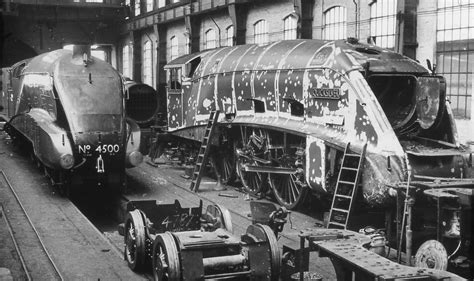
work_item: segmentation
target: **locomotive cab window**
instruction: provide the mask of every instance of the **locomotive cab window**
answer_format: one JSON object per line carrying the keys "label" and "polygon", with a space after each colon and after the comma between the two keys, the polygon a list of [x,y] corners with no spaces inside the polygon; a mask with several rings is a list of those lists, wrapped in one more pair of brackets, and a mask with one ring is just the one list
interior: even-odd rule
{"label": "locomotive cab window", "polygon": [[182,81],[181,74],[181,68],[170,68],[169,71],[168,80],[169,78],[168,85],[170,90],[181,90],[181,85]]}
{"label": "locomotive cab window", "polygon": [[19,78],[22,72],[22,71],[26,65],[26,61],[25,63],[23,63],[14,68],[12,72],[12,76],[15,78]]}

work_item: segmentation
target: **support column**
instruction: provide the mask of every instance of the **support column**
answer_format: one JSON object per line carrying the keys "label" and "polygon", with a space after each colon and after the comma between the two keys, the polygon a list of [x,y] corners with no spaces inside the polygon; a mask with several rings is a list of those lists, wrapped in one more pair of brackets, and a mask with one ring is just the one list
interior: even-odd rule
{"label": "support column", "polygon": [[185,26],[187,35],[189,39],[188,52],[189,53],[199,52],[200,51],[199,44],[200,40],[199,27],[200,21],[196,16],[186,15],[185,18]]}
{"label": "support column", "polygon": [[166,83],[166,76],[165,72],[163,68],[167,62],[167,47],[166,30],[165,26],[156,24],[152,27],[154,27],[154,32],[157,39],[156,48],[156,67],[155,71],[156,75],[156,89],[160,89],[160,84]]}
{"label": "support column", "polygon": [[137,82],[142,82],[141,74],[142,58],[142,52],[141,39],[140,32],[138,31],[134,31],[130,32],[132,44],[132,50],[133,70],[132,79]]}
{"label": "support column", "polygon": [[234,27],[234,45],[239,45],[246,44],[246,28],[248,9],[247,5],[241,4],[229,4],[228,7],[228,11]]}
{"label": "support column", "polygon": [[396,32],[397,36],[395,41],[396,51],[400,53],[413,59],[416,59],[416,50],[418,46],[417,39],[417,31],[417,14],[418,0],[413,1],[411,0],[403,0],[398,2],[397,11],[397,27]]}
{"label": "support column", "polygon": [[156,83],[155,88],[158,94],[158,112],[163,116],[157,116],[161,120],[166,114],[166,107],[167,103],[166,98],[166,71],[163,69],[167,62],[167,49],[166,26],[162,25],[154,24],[154,32],[157,38],[156,53],[157,60],[156,61]]}
{"label": "support column", "polygon": [[312,30],[313,18],[314,0],[293,0],[294,7],[295,13],[298,19],[297,30],[297,38],[302,39],[312,39]]}

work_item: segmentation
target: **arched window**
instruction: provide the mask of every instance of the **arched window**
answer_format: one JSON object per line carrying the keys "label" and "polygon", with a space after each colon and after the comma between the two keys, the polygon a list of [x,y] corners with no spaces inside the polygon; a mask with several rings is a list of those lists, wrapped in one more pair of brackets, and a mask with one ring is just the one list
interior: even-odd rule
{"label": "arched window", "polygon": [[135,0],[135,16],[136,16],[140,15],[141,3],[140,4],[141,0]]}
{"label": "arched window", "polygon": [[147,0],[146,3],[146,12],[149,12],[153,10],[153,6],[154,0]]}
{"label": "arched window", "polygon": [[231,25],[226,29],[226,46],[233,46],[234,44],[233,35],[234,37],[234,27],[235,26]]}
{"label": "arched window", "polygon": [[128,45],[124,45],[122,49],[122,74],[126,77],[127,77],[131,78],[130,67],[130,49]]}
{"label": "arched window", "polygon": [[283,40],[290,40],[297,39],[297,18],[293,15],[288,15],[284,20]]}
{"label": "arched window", "polygon": [[216,43],[216,33],[214,29],[208,29],[205,34],[204,43],[204,49],[211,49],[216,48],[217,44]]}
{"label": "arched window", "polygon": [[172,60],[178,57],[179,56],[178,43],[178,38],[175,36],[174,36],[170,38],[170,60]]}
{"label": "arched window", "polygon": [[396,14],[397,0],[378,0],[372,3],[370,7],[370,35],[375,44],[376,45],[385,48],[394,48],[395,44],[396,22]]}
{"label": "arched window", "polygon": [[342,39],[346,38],[346,27],[347,23],[346,18],[346,8],[341,6],[335,6],[328,10],[324,14],[323,38],[323,39],[330,40],[335,40]]}
{"label": "arched window", "polygon": [[265,20],[260,20],[254,24],[254,43],[260,45],[265,44],[269,42],[267,24]]}
{"label": "arched window", "polygon": [[153,64],[152,53],[152,42],[147,40],[144,44],[143,49],[143,80],[142,78],[143,82],[144,83],[148,85],[153,86],[153,73],[152,68]]}

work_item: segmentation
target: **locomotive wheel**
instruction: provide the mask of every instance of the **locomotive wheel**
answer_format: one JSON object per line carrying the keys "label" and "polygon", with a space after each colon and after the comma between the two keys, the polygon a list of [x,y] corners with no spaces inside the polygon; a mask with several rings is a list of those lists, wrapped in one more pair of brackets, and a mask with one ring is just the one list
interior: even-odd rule
{"label": "locomotive wheel", "polygon": [[233,233],[233,227],[231,217],[231,215],[228,209],[220,205],[216,204],[217,205],[208,205],[206,210],[206,214],[211,218],[215,218],[217,221],[218,225],[223,229],[231,233]]}
{"label": "locomotive wheel", "polygon": [[[236,171],[239,178],[245,191],[246,192],[254,196],[260,194],[264,191],[264,187],[267,177],[267,173],[249,172],[245,171],[245,165],[254,166],[260,166],[259,162],[253,159],[255,157],[265,159],[266,155],[266,142],[268,138],[266,131],[262,129],[252,128],[250,134],[247,136],[247,128],[243,127],[242,142],[235,145],[236,163]],[[261,147],[255,144],[255,140],[261,140]]]}
{"label": "locomotive wheel", "polygon": [[[270,280],[275,281],[279,280],[281,264],[282,263],[281,258],[280,249],[278,245],[277,240],[273,231],[269,226],[257,223],[257,224],[250,225],[247,229],[245,237],[246,237],[246,240],[250,239],[250,241],[244,241],[248,243],[268,242],[268,257],[258,257],[261,259],[260,263],[264,265],[268,264],[270,267],[268,274],[270,278]],[[262,276],[256,276],[257,279],[262,278]],[[257,271],[255,268],[251,268],[252,271]]]}
{"label": "locomotive wheel", "polygon": [[170,281],[178,281],[181,279],[180,264],[179,256],[176,244],[174,238],[170,232],[166,232],[156,236],[153,247],[153,272],[154,280],[163,281],[163,280]]}
{"label": "locomotive wheel", "polygon": [[415,256],[415,266],[423,268],[427,268],[441,270],[446,270],[448,265],[448,257],[447,252],[444,246],[439,241],[435,240],[428,240],[423,243],[419,248]]}
{"label": "locomotive wheel", "polygon": [[280,205],[284,206],[288,209],[294,209],[300,204],[304,201],[308,193],[308,189],[305,185],[300,183],[298,179],[298,176],[294,174],[290,175],[284,175],[274,174],[269,176],[269,183],[276,198]]}
{"label": "locomotive wheel", "polygon": [[286,149],[274,151],[274,155],[272,155],[278,164],[279,167],[292,168],[297,168],[298,172],[294,174],[269,174],[269,184],[278,203],[288,209],[294,209],[304,202],[309,190],[306,183],[304,172],[304,167],[295,167],[295,161],[300,161],[305,162],[304,155],[298,159],[296,153],[292,154],[286,154]]}
{"label": "locomotive wheel", "polygon": [[139,210],[132,210],[134,211],[128,212],[125,225],[125,236],[124,234],[125,247],[124,256],[129,266],[132,270],[137,271],[143,269],[145,262],[145,245],[146,241],[145,232],[145,225],[144,220]]}

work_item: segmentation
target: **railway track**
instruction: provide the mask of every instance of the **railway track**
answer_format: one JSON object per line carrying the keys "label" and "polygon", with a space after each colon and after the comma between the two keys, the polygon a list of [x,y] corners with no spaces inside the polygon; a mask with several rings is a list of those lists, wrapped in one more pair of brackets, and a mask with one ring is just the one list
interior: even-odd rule
{"label": "railway track", "polygon": [[7,201],[9,206],[0,205],[1,217],[9,233],[25,276],[27,280],[64,280],[63,276],[53,260],[37,230],[34,225],[7,177],[1,169],[0,186],[6,203]]}

